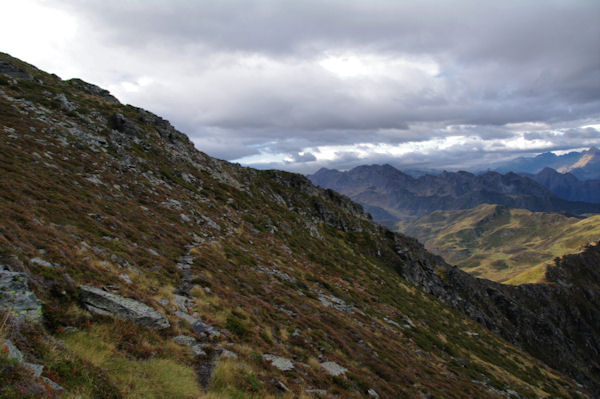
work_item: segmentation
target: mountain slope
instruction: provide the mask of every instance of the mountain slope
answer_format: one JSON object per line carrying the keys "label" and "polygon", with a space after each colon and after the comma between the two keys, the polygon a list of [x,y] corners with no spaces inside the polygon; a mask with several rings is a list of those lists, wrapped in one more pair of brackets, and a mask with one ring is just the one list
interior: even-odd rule
{"label": "mountain slope", "polygon": [[551,168],[557,170],[561,173],[570,173],[582,180],[600,179],[600,150],[592,146],[588,150],[580,152],[572,152],[565,154],[559,156],[550,152],[541,154],[535,157],[522,157],[491,167],[496,171],[502,173],[510,172],[536,174],[546,168]]}
{"label": "mountain slope", "polygon": [[600,150],[594,147],[593,147],[588,150],[583,152],[580,158],[574,164],[564,166],[558,169],[559,172],[564,173],[571,173],[573,174],[582,180],[599,179],[600,177]]}
{"label": "mountain slope", "polygon": [[447,261],[476,276],[502,282],[515,278],[515,282],[534,282],[544,277],[545,264],[551,263],[555,257],[579,251],[583,246],[600,239],[600,215],[582,219],[557,214],[535,213],[526,210],[510,209],[503,206],[485,204],[469,210],[451,211],[437,211],[427,216],[399,223],[398,230],[423,242],[426,248],[441,256]]}
{"label": "mountain slope", "polygon": [[527,174],[526,176],[545,186],[554,193],[561,198],[572,201],[581,201],[593,203],[600,203],[600,179],[592,180],[587,180],[581,181],[571,173],[560,173],[553,169],[549,168],[545,168],[536,174]]}
{"label": "mountain slope", "polygon": [[544,186],[528,178],[511,173],[503,175],[491,171],[478,176],[467,172],[445,173],[436,176],[426,175],[415,179],[388,165],[359,166],[347,172],[342,172],[323,169],[308,177],[314,184],[335,190],[364,205],[368,211],[372,211],[377,221],[391,227],[395,221],[412,216],[423,216],[437,210],[452,210],[469,209],[485,203],[498,204],[513,208],[527,209],[533,211],[583,213],[600,213],[600,205],[581,202],[572,202],[559,198]]}
{"label": "mountain slope", "polygon": [[[359,205],[332,191],[315,187],[303,176],[277,171],[258,171],[214,159],[196,150],[188,139],[164,120],[144,110],[118,103],[107,91],[81,81],[63,81],[6,55],[0,55],[0,216],[0,275],[20,278],[19,292],[0,291],[1,334],[23,353],[24,361],[44,366],[41,381],[20,362],[0,351],[0,389],[5,396],[34,397],[47,388],[48,380],[59,383],[70,397],[216,398],[313,397],[507,397],[581,397],[586,390],[515,346],[520,345],[584,384],[591,393],[599,393],[598,374],[591,351],[598,348],[598,328],[587,313],[598,305],[574,302],[577,293],[564,292],[561,298],[581,314],[575,331],[572,319],[540,321],[551,330],[540,330],[537,338],[528,333],[531,324],[514,324],[513,320],[529,321],[531,304],[516,295],[514,308],[498,308],[498,300],[480,297],[481,290],[496,290],[495,284],[477,280],[427,253],[418,242],[375,225]],[[23,314],[10,299],[18,294],[39,298],[41,313]],[[597,292],[592,274],[585,292]],[[563,306],[550,296],[548,308]],[[555,287],[533,288],[545,295]],[[456,285],[446,285],[444,275],[456,280]],[[481,325],[507,337],[512,345]],[[588,333],[585,349],[578,337]],[[90,293],[105,299],[93,303]],[[550,344],[532,350],[538,341]]]}

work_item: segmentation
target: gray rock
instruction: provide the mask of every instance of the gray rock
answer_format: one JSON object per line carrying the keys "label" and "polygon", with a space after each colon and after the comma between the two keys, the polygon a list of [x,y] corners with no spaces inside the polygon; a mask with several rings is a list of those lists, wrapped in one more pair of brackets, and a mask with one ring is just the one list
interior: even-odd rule
{"label": "gray rock", "polygon": [[380,398],[380,397],[376,391],[372,389],[369,389],[367,392],[367,395],[368,393],[369,397],[374,398]]}
{"label": "gray rock", "polygon": [[66,97],[64,93],[61,93],[56,96],[56,98],[60,104],[61,108],[65,111],[73,111],[77,109],[77,106],[73,103],[69,101]]}
{"label": "gray rock", "polygon": [[184,312],[179,311],[175,311],[175,315],[181,319],[182,319],[186,321],[190,324],[192,325],[198,321],[199,320],[190,315]]}
{"label": "gray rock", "polygon": [[138,301],[107,292],[97,288],[88,286],[81,286],[80,289],[82,302],[87,309],[95,313],[112,316],[123,319],[129,319],[141,325],[155,329],[161,329],[168,328],[170,324],[166,317],[152,308]]}
{"label": "gray rock", "polygon": [[205,356],[206,354],[206,353],[201,345],[194,345],[190,347],[196,356]]}
{"label": "gray rock", "polygon": [[86,82],[80,79],[75,78],[64,81],[71,86],[75,87],[87,93],[101,98],[106,101],[113,103],[120,103],[115,97],[111,95],[109,91],[101,88],[97,86]]}
{"label": "gray rock", "polygon": [[291,360],[286,358],[281,357],[269,354],[263,354],[263,359],[264,359],[271,363],[272,365],[273,366],[282,371],[288,371],[294,369],[294,366]]}
{"label": "gray rock", "polygon": [[162,299],[158,300],[159,303],[164,306],[168,306],[169,305],[169,301],[166,299]]}
{"label": "gray rock", "polygon": [[188,306],[191,307],[194,305],[194,302],[188,298],[184,296],[178,295],[174,294],[176,295],[173,295],[173,298],[179,311],[182,312],[187,312],[188,310]]}
{"label": "gray rock", "polygon": [[326,390],[318,389],[308,389],[304,392],[311,394],[325,397],[327,395],[327,391]]}
{"label": "gray rock", "polygon": [[35,377],[40,377],[43,371],[44,367],[43,365],[33,364],[35,363],[24,362],[23,365],[25,367],[31,371]]}
{"label": "gray rock", "polygon": [[202,345],[198,343],[196,339],[190,336],[184,335],[180,335],[173,338],[174,341],[180,344],[188,346],[193,351],[196,356],[202,356],[206,355],[206,353],[203,349]]}
{"label": "gray rock", "polygon": [[320,366],[326,370],[328,374],[332,375],[333,376],[339,376],[345,374],[348,370],[345,368],[334,362],[328,361],[330,362],[325,362],[320,364]]}
{"label": "gray rock", "polygon": [[199,336],[207,336],[211,338],[219,337],[220,333],[213,327],[208,325],[200,320],[196,320],[193,324],[192,322],[192,328],[195,333]]}
{"label": "gray rock", "polygon": [[23,360],[23,355],[21,351],[9,340],[5,339],[1,349],[8,352],[8,359],[14,360],[18,362],[22,362]]}
{"label": "gray rock", "polygon": [[197,343],[196,339],[190,336],[184,335],[180,335],[173,338],[174,341],[180,344],[190,346],[196,345]]}
{"label": "gray rock", "polygon": [[29,80],[33,80],[33,76],[28,73],[23,69],[15,65],[10,62],[1,60],[0,63],[0,75],[4,75],[16,79]]}
{"label": "gray rock", "polygon": [[258,267],[257,270],[258,272],[271,275],[274,275],[280,278],[281,280],[293,283],[296,283],[297,281],[295,278],[284,272],[282,272],[276,269],[271,269],[260,267]]}
{"label": "gray rock", "polygon": [[126,118],[120,113],[115,113],[109,118],[109,123],[112,128],[120,132],[128,135],[140,137],[141,135],[135,123]]}
{"label": "gray rock", "polygon": [[8,312],[20,318],[36,321],[40,321],[42,313],[41,303],[34,293],[28,289],[27,278],[25,274],[21,273],[6,271],[0,271],[0,311]]}
{"label": "gray rock", "polygon": [[233,360],[238,359],[238,355],[233,352],[226,349],[223,349],[220,354],[219,357],[220,358],[235,359]]}
{"label": "gray rock", "polygon": [[64,388],[58,384],[48,378],[44,377],[41,377],[42,379],[52,390],[57,391],[64,391]]}
{"label": "gray rock", "polygon": [[38,257],[35,257],[29,260],[32,265],[36,265],[44,267],[53,267],[53,265],[49,262]]}
{"label": "gray rock", "polygon": [[317,292],[319,300],[323,306],[327,307],[331,307],[339,311],[351,314],[357,310],[356,307],[349,305],[343,300],[339,298],[333,296],[327,295],[321,292]]}
{"label": "gray rock", "polygon": [[290,392],[290,389],[282,382],[277,380],[272,382],[275,388],[282,392]]}

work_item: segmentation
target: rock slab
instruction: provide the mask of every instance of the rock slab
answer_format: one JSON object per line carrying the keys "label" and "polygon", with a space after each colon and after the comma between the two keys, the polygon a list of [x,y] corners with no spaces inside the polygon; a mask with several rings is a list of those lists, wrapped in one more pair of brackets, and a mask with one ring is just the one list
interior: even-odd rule
{"label": "rock slab", "polygon": [[345,368],[334,362],[328,361],[330,362],[325,362],[320,364],[320,366],[326,370],[328,374],[332,375],[333,376],[339,376],[345,374],[348,370]]}
{"label": "rock slab", "polygon": [[263,358],[271,363],[272,365],[273,366],[282,371],[289,371],[293,369],[294,367],[293,363],[289,359],[269,354],[263,354]]}
{"label": "rock slab", "polygon": [[27,276],[22,273],[7,271],[4,270],[0,272],[0,311],[8,312],[19,318],[27,319],[35,321],[40,321],[42,313],[41,302],[28,287]]}
{"label": "rock slab", "polygon": [[168,328],[170,324],[166,317],[152,308],[138,301],[120,296],[94,287],[86,286],[80,286],[81,300],[84,306],[92,312],[104,315],[108,315],[123,319],[128,319],[143,326],[158,330]]}

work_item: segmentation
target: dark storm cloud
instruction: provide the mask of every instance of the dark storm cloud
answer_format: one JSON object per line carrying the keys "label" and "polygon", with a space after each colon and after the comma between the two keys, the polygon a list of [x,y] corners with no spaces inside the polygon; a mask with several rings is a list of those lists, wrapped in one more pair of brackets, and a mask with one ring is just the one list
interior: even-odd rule
{"label": "dark storm cloud", "polygon": [[[353,0],[321,1],[314,0],[198,1],[53,1],[47,2],[80,17],[80,37],[74,45],[83,55],[89,46],[92,56],[78,56],[84,71],[105,70],[91,79],[113,83],[111,88],[125,101],[144,106],[171,119],[175,125],[192,136],[199,149],[219,157],[232,160],[267,152],[285,154],[292,160],[284,168],[309,162],[312,168],[319,153],[308,149],[319,146],[419,142],[454,136],[478,137],[481,143],[447,148],[436,162],[440,165],[457,165],[468,151],[506,155],[514,149],[484,142],[517,137],[524,132],[509,128],[512,123],[544,122],[548,132],[528,132],[523,140],[546,140],[545,149],[558,149],[570,144],[577,147],[594,140],[593,132],[576,132],[582,122],[597,123],[600,119],[600,2],[556,0],[484,2],[480,1],[363,1]],[[338,165],[384,159],[387,155],[373,153],[371,158],[349,151],[339,156]],[[150,82],[128,91],[123,84],[136,84],[144,76]],[[556,125],[574,131],[558,135],[550,133]],[[416,152],[409,161],[418,164],[429,162]],[[344,65],[331,68],[322,61],[332,60]]]}

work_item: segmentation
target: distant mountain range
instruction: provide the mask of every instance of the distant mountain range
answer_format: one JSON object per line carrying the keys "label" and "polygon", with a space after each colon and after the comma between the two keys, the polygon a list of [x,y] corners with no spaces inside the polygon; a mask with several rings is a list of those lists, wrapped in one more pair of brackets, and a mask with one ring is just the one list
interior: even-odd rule
{"label": "distant mountain range", "polygon": [[571,173],[560,173],[551,168],[547,167],[535,174],[521,173],[522,176],[528,177],[543,185],[559,197],[571,201],[581,201],[595,203],[600,203],[600,179],[590,180],[580,180]]}
{"label": "distant mountain range", "polygon": [[485,203],[502,205],[512,208],[525,209],[536,212],[564,212],[573,214],[600,213],[600,204],[594,204],[578,201],[569,201],[561,198],[545,186],[530,178],[513,173],[502,174],[495,172],[488,172],[478,175],[467,172],[444,172],[436,176],[427,175],[416,178],[410,176],[389,165],[358,166],[350,171],[343,172],[323,168],[316,173],[307,177],[315,184],[340,192],[360,203],[372,214],[374,219],[388,226],[393,226],[396,221],[409,217],[424,216],[436,210],[452,210],[469,209]]}
{"label": "distant mountain range", "polygon": [[491,169],[501,173],[511,172],[536,174],[546,168],[551,168],[556,170],[561,173],[570,173],[580,180],[600,179],[600,150],[592,146],[590,149],[582,152],[572,152],[559,156],[553,153],[549,152],[541,154],[535,157],[523,157],[499,164],[495,165]]}

